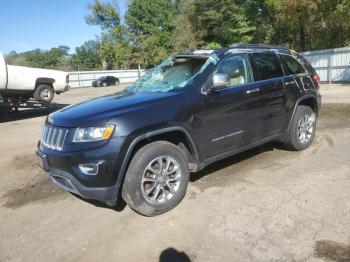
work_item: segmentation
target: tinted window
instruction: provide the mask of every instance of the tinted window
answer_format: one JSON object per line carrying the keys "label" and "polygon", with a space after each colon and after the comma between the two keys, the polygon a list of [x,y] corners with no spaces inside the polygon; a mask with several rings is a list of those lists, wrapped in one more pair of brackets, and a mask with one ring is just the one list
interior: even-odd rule
{"label": "tinted window", "polygon": [[298,74],[305,73],[305,69],[303,67],[297,60],[290,56],[286,55],[280,55],[283,66],[284,66],[286,76],[287,75],[293,75]]}
{"label": "tinted window", "polygon": [[304,66],[307,70],[308,71],[312,74],[316,74],[316,71],[315,70],[308,60],[303,57],[297,53],[293,51],[292,52],[293,57],[297,59],[298,61],[299,62],[304,65]]}
{"label": "tinted window", "polygon": [[223,73],[228,75],[230,83],[230,86],[240,85],[243,84],[250,82],[249,67],[248,61],[245,55],[235,55],[224,59],[220,64],[217,70],[216,69],[216,73]]}
{"label": "tinted window", "polygon": [[256,81],[274,78],[280,77],[284,76],[283,73],[278,57],[273,53],[254,53],[253,56],[253,63],[254,77]]}

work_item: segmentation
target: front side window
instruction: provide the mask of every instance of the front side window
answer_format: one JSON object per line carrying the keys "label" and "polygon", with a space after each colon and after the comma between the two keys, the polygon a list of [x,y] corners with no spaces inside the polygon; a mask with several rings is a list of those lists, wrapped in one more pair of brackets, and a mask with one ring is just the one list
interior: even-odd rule
{"label": "front side window", "polygon": [[283,74],[283,73],[278,57],[273,53],[253,53],[253,65],[254,77],[255,81],[259,81],[263,80],[276,78],[285,76]]}
{"label": "front side window", "polygon": [[222,61],[218,67],[218,68],[215,73],[220,73],[228,75],[228,79],[230,83],[229,86],[232,86],[245,84],[250,82],[249,67],[248,61],[246,55],[235,55],[227,58]]}
{"label": "front side window", "polygon": [[281,60],[284,67],[286,76],[292,75],[305,73],[305,69],[303,67],[297,60],[290,56],[286,55],[280,55]]}

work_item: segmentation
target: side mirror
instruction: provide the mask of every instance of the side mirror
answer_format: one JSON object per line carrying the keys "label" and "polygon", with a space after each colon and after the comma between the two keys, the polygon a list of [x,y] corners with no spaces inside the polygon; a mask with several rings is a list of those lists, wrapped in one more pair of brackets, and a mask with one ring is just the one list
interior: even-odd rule
{"label": "side mirror", "polygon": [[225,87],[230,84],[229,77],[229,75],[224,73],[214,73],[213,78],[213,87],[216,88],[221,88]]}

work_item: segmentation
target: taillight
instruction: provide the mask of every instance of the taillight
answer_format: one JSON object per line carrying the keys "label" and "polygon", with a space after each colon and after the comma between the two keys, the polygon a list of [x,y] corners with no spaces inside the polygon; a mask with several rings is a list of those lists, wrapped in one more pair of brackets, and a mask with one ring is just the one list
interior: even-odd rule
{"label": "taillight", "polygon": [[66,77],[66,84],[70,83],[69,82],[69,74],[67,74]]}
{"label": "taillight", "polygon": [[315,76],[314,74],[314,80],[318,83],[320,83],[320,77],[317,73]]}

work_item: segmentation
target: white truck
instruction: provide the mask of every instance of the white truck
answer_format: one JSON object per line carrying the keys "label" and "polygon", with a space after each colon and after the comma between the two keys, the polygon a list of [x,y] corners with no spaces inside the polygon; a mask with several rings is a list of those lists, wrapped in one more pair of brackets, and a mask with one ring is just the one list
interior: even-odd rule
{"label": "white truck", "polygon": [[55,93],[58,94],[69,90],[69,76],[66,72],[55,70],[32,68],[19,66],[7,65],[1,51],[0,54],[0,105],[6,101],[13,104],[15,107],[15,101],[19,99],[22,103],[32,98],[38,102],[42,102],[47,104],[51,102]]}

